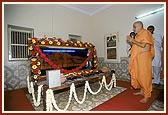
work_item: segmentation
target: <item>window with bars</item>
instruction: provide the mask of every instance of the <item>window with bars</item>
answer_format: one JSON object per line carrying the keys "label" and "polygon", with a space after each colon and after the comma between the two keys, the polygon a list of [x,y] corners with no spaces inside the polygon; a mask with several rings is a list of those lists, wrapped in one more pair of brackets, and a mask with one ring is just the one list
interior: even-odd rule
{"label": "window with bars", "polygon": [[9,48],[9,60],[27,60],[28,58],[28,46],[27,39],[33,37],[34,29],[30,28],[22,27],[18,26],[8,25],[8,32]]}

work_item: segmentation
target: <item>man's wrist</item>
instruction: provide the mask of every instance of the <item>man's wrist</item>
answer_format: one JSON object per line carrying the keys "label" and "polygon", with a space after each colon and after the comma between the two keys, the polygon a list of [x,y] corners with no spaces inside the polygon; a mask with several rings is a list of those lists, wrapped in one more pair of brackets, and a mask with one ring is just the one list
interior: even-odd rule
{"label": "man's wrist", "polygon": [[132,38],[131,43],[135,43],[135,40],[133,39]]}

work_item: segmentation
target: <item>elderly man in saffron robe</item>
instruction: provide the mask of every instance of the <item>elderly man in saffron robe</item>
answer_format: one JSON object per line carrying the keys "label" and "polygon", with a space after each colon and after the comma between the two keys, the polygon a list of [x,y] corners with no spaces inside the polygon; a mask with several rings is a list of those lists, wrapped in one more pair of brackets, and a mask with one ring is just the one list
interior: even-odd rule
{"label": "elderly man in saffron robe", "polygon": [[133,31],[137,34],[135,38],[136,39],[133,39],[129,36],[127,36],[127,40],[131,43],[132,43],[132,47],[130,53],[130,59],[129,70],[131,77],[131,85],[136,89],[140,89],[140,91],[133,94],[136,95],[140,95],[138,94],[145,96],[139,101],[142,103],[147,103],[147,102],[151,96],[152,88],[152,61],[154,54],[154,43],[152,35],[148,30],[144,29],[143,28],[143,23],[140,21],[138,21],[133,24]]}

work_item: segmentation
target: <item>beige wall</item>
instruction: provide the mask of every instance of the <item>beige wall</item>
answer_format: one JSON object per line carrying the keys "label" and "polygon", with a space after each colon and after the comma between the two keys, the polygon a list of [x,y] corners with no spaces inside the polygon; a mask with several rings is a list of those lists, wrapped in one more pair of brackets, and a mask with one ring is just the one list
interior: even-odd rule
{"label": "beige wall", "polygon": [[[30,75],[30,65],[29,61],[8,61],[8,47],[7,28],[7,24],[26,27],[33,28],[35,33],[34,36],[37,37],[42,37],[46,34],[51,37],[55,36],[60,37],[64,39],[68,39],[68,34],[76,34],[82,36],[82,41],[92,42],[95,46],[96,44],[97,54],[99,58],[99,66],[106,64],[110,69],[114,69],[116,72],[117,79],[129,80],[129,77],[127,71],[128,64],[128,60],[126,52],[126,47],[125,36],[129,34],[132,29],[132,24],[135,20],[135,16],[140,14],[154,9],[160,7],[160,5],[112,5],[112,7],[105,10],[95,15],[91,16],[84,14],[78,12],[64,7],[59,5],[51,5],[5,5],[4,10],[4,36],[3,40],[4,50],[3,48],[4,54],[4,89],[9,90],[25,87],[27,87],[26,77]],[[119,47],[121,62],[119,63],[104,62],[104,35],[108,33],[117,32],[115,31],[119,32]],[[156,27],[156,32],[163,34],[163,29],[164,23],[163,16],[163,12],[142,19],[144,23],[145,28],[150,24],[154,24]]]}
{"label": "beige wall", "polygon": [[[100,57],[104,57],[104,35],[109,34],[107,33],[119,32],[119,52],[120,57],[125,57],[127,56],[126,49],[126,35],[130,35],[129,34],[132,30],[132,25],[135,20],[135,16],[139,15],[152,10],[156,9],[160,7],[160,5],[146,5],[142,4],[134,5],[136,4],[129,5],[125,5],[119,4],[121,5],[111,5],[113,6],[93,16],[92,17],[93,30],[92,31],[94,35],[93,36],[93,41],[95,41],[94,43],[98,52],[98,56]],[[160,12],[160,13],[140,19],[144,24],[145,29],[148,25],[153,24],[156,26],[156,31],[157,33],[161,33],[163,36],[164,30],[164,19],[163,12]]]}
{"label": "beige wall", "polygon": [[25,5],[21,4],[23,5],[5,5],[4,10],[4,50],[5,48],[4,54],[5,58],[4,59],[5,64],[9,63],[8,60],[8,47],[7,28],[7,24],[21,26],[25,27],[34,28],[34,36],[37,37],[42,37],[46,34],[50,37],[57,36],[55,37],[60,37],[63,39],[68,39],[68,34],[72,34],[81,35],[82,37],[82,41],[88,41],[89,43],[89,39],[92,33],[91,29],[91,25],[90,16],[85,14],[80,13],[73,10],[68,9],[59,5]]}
{"label": "beige wall", "polygon": [[[86,41],[91,42],[96,45],[97,53],[98,57],[104,57],[104,35],[114,32],[119,32],[119,45],[120,57],[127,57],[126,50],[126,45],[125,38],[132,30],[132,25],[135,20],[135,16],[136,16],[145,12],[153,10],[160,7],[160,5],[136,4],[129,5],[127,4],[113,5],[109,8],[92,16],[86,15],[59,5],[45,5],[5,5],[4,20],[4,35],[5,63],[8,59],[8,51],[7,28],[7,24],[27,27],[34,28],[35,32],[34,37],[42,37],[46,34],[51,37],[53,36],[60,37],[64,39],[68,39],[68,34],[76,34],[82,36],[82,41]],[[164,21],[163,12],[161,12],[156,14],[142,19],[145,29],[149,24],[154,24],[156,27],[156,32],[163,35],[163,31]]]}

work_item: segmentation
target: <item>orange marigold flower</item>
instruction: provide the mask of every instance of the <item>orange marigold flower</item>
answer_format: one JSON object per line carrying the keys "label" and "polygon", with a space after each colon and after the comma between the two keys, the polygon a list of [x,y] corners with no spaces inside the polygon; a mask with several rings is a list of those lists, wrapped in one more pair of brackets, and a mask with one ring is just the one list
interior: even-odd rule
{"label": "orange marigold flower", "polygon": [[39,69],[38,74],[41,74],[41,71]]}
{"label": "orange marigold flower", "polygon": [[85,44],[85,48],[86,47],[89,45]]}
{"label": "orange marigold flower", "polygon": [[94,62],[95,63],[97,63],[96,59]]}
{"label": "orange marigold flower", "polygon": [[80,44],[80,41],[77,41],[78,44]]}
{"label": "orange marigold flower", "polygon": [[34,75],[33,78],[36,79],[37,79],[37,75]]}
{"label": "orange marigold flower", "polygon": [[70,75],[68,74],[63,75],[66,77],[67,77]]}
{"label": "orange marigold flower", "polygon": [[35,39],[34,39],[32,39],[32,43],[34,43],[35,45],[36,41]]}
{"label": "orange marigold flower", "polygon": [[31,61],[36,61],[37,59],[36,58],[32,58]]}
{"label": "orange marigold flower", "polygon": [[37,65],[39,66],[41,64],[38,60]]}
{"label": "orange marigold flower", "polygon": [[31,65],[36,65],[36,63],[37,62],[33,61],[32,60]]}
{"label": "orange marigold flower", "polygon": [[29,46],[29,50],[33,50],[33,47],[31,46]]}
{"label": "orange marigold flower", "polygon": [[57,42],[57,45],[60,46],[61,44],[61,42]]}
{"label": "orange marigold flower", "polygon": [[54,40],[57,42],[58,42],[58,39]]}
{"label": "orange marigold flower", "polygon": [[79,46],[82,47],[82,44],[80,42]]}
{"label": "orange marigold flower", "polygon": [[43,41],[40,43],[44,45],[45,43],[45,41]]}
{"label": "orange marigold flower", "polygon": [[36,53],[36,56],[40,55],[38,54],[40,53]]}
{"label": "orange marigold flower", "polygon": [[33,38],[28,38],[28,40],[31,40]]}
{"label": "orange marigold flower", "polygon": [[49,44],[53,44],[53,41],[49,41]]}
{"label": "orange marigold flower", "polygon": [[77,46],[76,42],[74,45]]}
{"label": "orange marigold flower", "polygon": [[37,68],[37,65],[33,65],[32,68],[35,69]]}
{"label": "orange marigold flower", "polygon": [[37,74],[38,73],[37,70],[33,70],[33,74]]}

